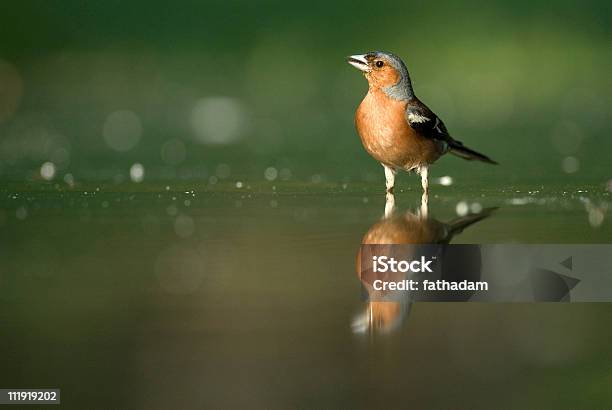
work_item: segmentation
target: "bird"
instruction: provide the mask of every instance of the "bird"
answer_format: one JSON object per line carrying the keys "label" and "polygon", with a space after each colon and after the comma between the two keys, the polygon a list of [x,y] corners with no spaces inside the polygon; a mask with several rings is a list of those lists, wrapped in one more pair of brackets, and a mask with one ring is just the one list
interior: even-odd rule
{"label": "bird", "polygon": [[[411,259],[419,252],[426,252],[431,245],[439,245],[442,250],[442,279],[457,281],[465,279],[472,280],[480,280],[480,269],[476,269],[473,263],[467,263],[468,260],[481,258],[463,250],[453,252],[447,245],[467,228],[491,216],[498,208],[494,207],[461,216],[446,222],[439,221],[429,215],[427,203],[422,201],[419,209],[415,212],[408,210],[397,213],[394,194],[387,193],[383,217],[369,228],[361,240],[356,259],[356,273],[367,296],[366,308],[359,313],[352,321],[352,328],[355,333],[365,333],[369,331],[389,333],[395,330],[409,315],[413,301],[421,300],[415,292],[399,291],[378,291],[373,286],[375,279],[383,279],[397,282],[403,279],[410,279],[409,274],[401,273],[374,273],[365,261],[370,260],[375,254],[393,256],[399,259]],[[445,294],[441,295],[431,294],[430,300],[465,300],[466,295],[456,293],[451,295]],[[473,269],[457,270],[455,263],[458,259],[462,261],[459,266],[471,266]],[[414,245],[411,247],[399,247],[395,245]],[[426,245],[422,250],[418,245]],[[445,270],[446,265],[449,269]]]}
{"label": "bird", "polygon": [[428,175],[430,166],[444,154],[450,153],[467,160],[476,160],[491,164],[498,164],[489,157],[467,147],[461,142],[453,138],[440,118],[422,102],[415,95],[407,68],[402,59],[391,53],[380,51],[348,56],[346,61],[364,74],[369,84],[368,92],[358,107],[355,114],[355,125],[365,150],[384,167],[387,192],[393,193],[396,173],[401,170],[417,172],[420,176],[424,195],[428,195],[429,185]]}
{"label": "bird", "polygon": [[495,207],[486,208],[476,212],[461,216],[447,222],[442,222],[429,215],[426,204],[422,202],[420,208],[415,212],[408,210],[402,213],[397,212],[394,194],[387,193],[384,214],[380,220],[370,227],[362,239],[361,244],[391,245],[406,244],[447,245],[457,235],[463,232],[466,228],[491,216],[499,208]]}

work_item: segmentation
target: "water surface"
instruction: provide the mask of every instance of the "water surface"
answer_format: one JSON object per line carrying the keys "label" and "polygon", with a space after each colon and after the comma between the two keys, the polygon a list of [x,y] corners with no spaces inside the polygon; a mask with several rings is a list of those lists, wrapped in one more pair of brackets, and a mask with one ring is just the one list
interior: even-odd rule
{"label": "water surface", "polygon": [[[490,408],[521,407],[587,407],[610,402],[610,346],[612,310],[608,304],[520,304],[416,303],[400,327],[388,333],[356,333],[352,323],[366,309],[354,263],[364,234],[384,216],[385,198],[378,184],[248,184],[223,183],[212,186],[185,182],[180,184],[110,184],[6,186],[1,192],[1,223],[0,318],[2,325],[2,386],[61,387],[63,403],[75,407],[118,407],[163,408],[199,405],[206,407],[401,407],[414,406]],[[608,243],[611,231],[607,213],[609,194],[604,187],[460,187],[454,186],[433,186],[429,214],[442,222],[457,218],[458,214],[499,206],[494,214],[456,234],[452,243]],[[398,212],[418,212],[420,192],[406,188],[395,195]]]}

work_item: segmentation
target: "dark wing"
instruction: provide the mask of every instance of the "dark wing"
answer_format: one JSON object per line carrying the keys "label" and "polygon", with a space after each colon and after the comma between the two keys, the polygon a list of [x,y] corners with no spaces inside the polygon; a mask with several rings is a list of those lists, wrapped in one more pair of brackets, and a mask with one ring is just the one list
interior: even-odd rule
{"label": "dark wing", "polygon": [[461,142],[454,139],[450,136],[446,127],[442,121],[426,106],[417,100],[415,104],[410,104],[406,107],[405,116],[406,120],[413,129],[417,131],[424,137],[441,142],[444,152],[449,151],[458,156],[467,160],[477,160],[493,164],[498,164],[487,156],[466,147]]}
{"label": "dark wing", "polygon": [[442,141],[449,143],[454,141],[450,136],[444,124],[433,112],[423,105],[408,105],[405,112],[405,117],[411,127],[420,133],[424,137]]}

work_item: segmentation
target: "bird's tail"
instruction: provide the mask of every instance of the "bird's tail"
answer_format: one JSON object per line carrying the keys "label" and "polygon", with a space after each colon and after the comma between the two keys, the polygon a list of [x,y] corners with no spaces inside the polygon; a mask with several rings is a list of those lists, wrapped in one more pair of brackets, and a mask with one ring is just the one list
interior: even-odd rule
{"label": "bird's tail", "polygon": [[464,146],[461,142],[457,141],[453,141],[450,145],[450,152],[455,155],[467,160],[476,160],[491,164],[497,165],[497,162],[482,154],[468,148]]}
{"label": "bird's tail", "polygon": [[482,220],[488,217],[495,211],[499,208],[497,207],[490,207],[492,208],[487,208],[478,213],[474,213],[459,217],[449,222],[450,230],[451,235],[455,235],[462,232],[466,228],[473,224]]}

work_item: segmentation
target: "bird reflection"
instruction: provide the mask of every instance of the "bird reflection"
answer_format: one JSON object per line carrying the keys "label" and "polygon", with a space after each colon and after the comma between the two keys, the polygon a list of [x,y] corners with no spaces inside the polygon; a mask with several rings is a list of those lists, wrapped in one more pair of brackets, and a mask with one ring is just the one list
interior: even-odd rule
{"label": "bird reflection", "polygon": [[[423,194],[420,207],[416,212],[407,211],[403,212],[397,212],[395,204],[395,196],[391,193],[387,193],[384,214],[382,218],[368,229],[362,240],[362,244],[392,245],[399,244],[446,245],[466,228],[488,217],[497,208],[490,208],[477,213],[473,213],[459,217],[445,223],[429,217],[427,196]],[[386,290],[382,291],[374,289],[373,282],[377,279],[383,279],[380,273],[374,273],[370,270],[361,270],[361,246],[357,258],[357,272],[367,296],[368,301],[365,311],[358,315],[353,322],[353,332],[358,333],[376,332],[387,333],[397,329],[408,315],[413,301],[414,292],[402,290],[391,296],[392,291]],[[460,258],[465,265],[466,259],[473,269],[467,270],[480,277],[480,255],[467,255],[462,252],[445,252],[444,259],[445,263],[448,259]],[[408,274],[399,272],[395,273],[385,273],[384,279],[397,282],[407,278]],[[471,296],[458,293],[452,296],[447,295],[445,300],[467,300]],[[443,273],[443,275],[452,276],[458,274],[454,270]]]}

